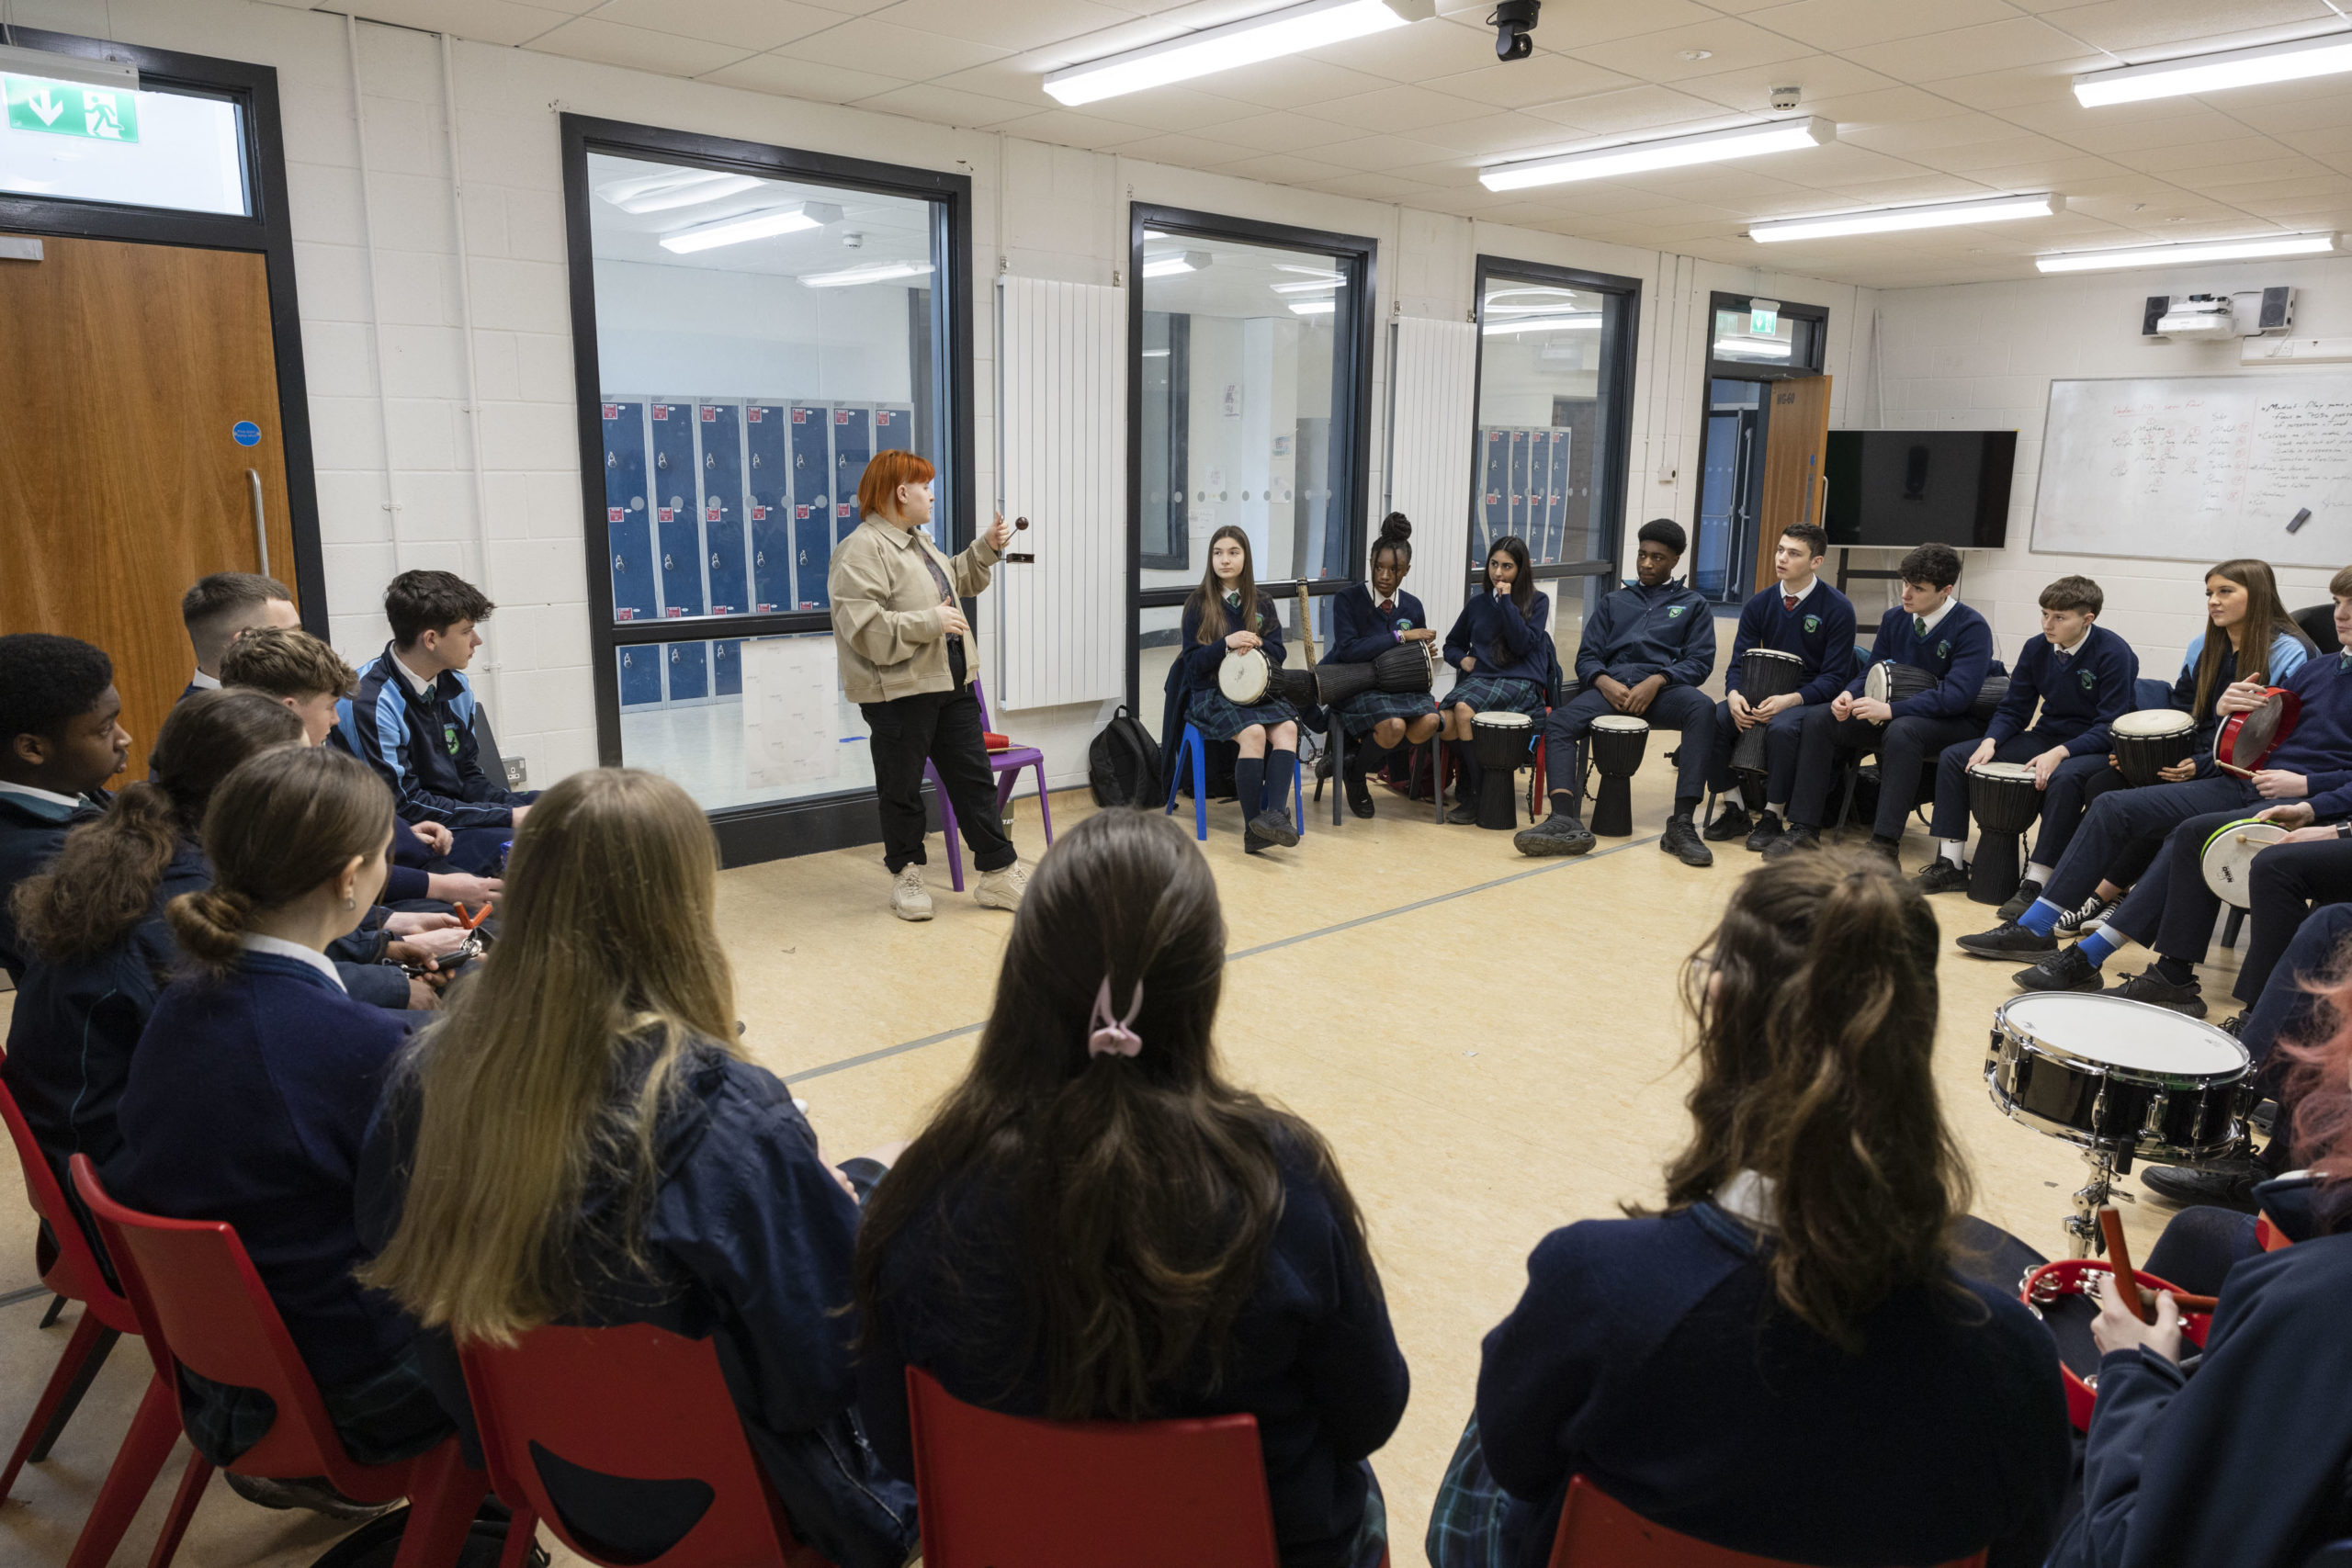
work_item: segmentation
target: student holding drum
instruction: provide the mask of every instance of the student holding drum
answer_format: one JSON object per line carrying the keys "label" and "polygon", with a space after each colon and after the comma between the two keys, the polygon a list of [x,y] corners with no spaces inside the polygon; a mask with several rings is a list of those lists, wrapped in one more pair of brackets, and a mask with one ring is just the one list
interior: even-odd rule
{"label": "student holding drum", "polygon": [[[1370,585],[1351,584],[1334,599],[1332,644],[1324,664],[1371,664],[1377,657],[1406,646],[1426,650],[1436,637],[1420,600],[1400,588],[1411,564],[1410,522],[1402,513],[1391,513],[1382,523],[1369,558]],[[1442,719],[1428,690],[1392,693],[1376,684],[1331,705],[1350,740],[1342,784],[1351,811],[1362,819],[1375,815],[1366,775],[1397,747],[1425,743],[1437,732]]]}
{"label": "student holding drum", "polygon": [[1586,624],[1577,655],[1579,694],[1552,712],[1546,729],[1546,756],[1555,779],[1549,818],[1516,835],[1514,845],[1524,855],[1583,854],[1597,841],[1582,820],[1581,783],[1571,761],[1577,745],[1598,719],[1615,713],[1679,729],[1681,736],[1676,798],[1659,848],[1695,867],[1713,864],[1713,853],[1700,839],[1692,818],[1703,795],[1706,768],[1713,744],[1715,705],[1699,690],[1713,673],[1717,643],[1709,602],[1673,575],[1688,542],[1681,525],[1662,517],[1645,524],[1637,533],[1636,580],[1607,596]]}
{"label": "student holding drum", "polygon": [[[1207,739],[1235,742],[1239,753],[1235,773],[1238,799],[1245,819],[1245,851],[1255,855],[1270,846],[1292,847],[1299,840],[1288,807],[1296,759],[1297,713],[1291,704],[1268,687],[1266,676],[1284,661],[1283,633],[1274,604],[1256,591],[1249,536],[1242,528],[1228,524],[1212,534],[1207,570],[1182,610],[1178,669],[1170,678],[1182,680],[1190,689],[1179,712]],[[1170,755],[1164,767],[1172,773],[1173,737],[1162,741]]]}
{"label": "student holding drum", "polygon": [[1554,653],[1547,628],[1550,612],[1548,595],[1537,591],[1526,543],[1516,535],[1496,538],[1487,558],[1480,591],[1473,593],[1443,641],[1444,658],[1459,673],[1443,704],[1443,739],[1455,743],[1464,773],[1451,823],[1476,822],[1484,770],[1474,741],[1475,719],[1479,713],[1512,713],[1540,721],[1545,713]]}
{"label": "student holding drum", "polygon": [[1707,783],[1719,795],[1739,788],[1741,799],[1705,828],[1703,838],[1716,842],[1743,838],[1747,850],[1758,852],[1780,836],[1796,777],[1802,708],[1829,703],[1850,675],[1856,618],[1850,600],[1817,576],[1827,547],[1826,532],[1816,525],[1800,522],[1783,530],[1774,551],[1776,580],[1743,606],[1724,681],[1726,698],[1717,705]]}
{"label": "student holding drum", "polygon": [[1939,760],[1931,829],[1941,853],[1917,875],[1920,891],[1932,894],[1961,890],[1970,886],[1966,857],[1973,773],[2008,790],[2045,791],[2057,769],[2071,758],[2107,755],[2109,724],[2134,705],[2138,659],[2121,637],[2094,624],[2103,605],[2103,592],[2092,579],[2069,575],[2049,583],[2039,596],[2043,631],[2024,645],[2012,669],[2007,693],[1995,712],[1981,740],[1948,746]]}
{"label": "student holding drum", "polygon": [[[1984,733],[1972,711],[1993,660],[1993,634],[1981,614],[1954,597],[1962,563],[1954,548],[1928,542],[1908,551],[1898,564],[1902,600],[1882,617],[1869,663],[1829,704],[1803,709],[1795,784],[1789,803],[1789,828],[1763,852],[1772,857],[1819,840],[1839,756],[1849,751],[1877,751],[1881,786],[1871,846],[1898,864],[1899,846],[1927,760]],[[1867,693],[1871,674],[1883,666],[1908,691],[1881,698]]]}

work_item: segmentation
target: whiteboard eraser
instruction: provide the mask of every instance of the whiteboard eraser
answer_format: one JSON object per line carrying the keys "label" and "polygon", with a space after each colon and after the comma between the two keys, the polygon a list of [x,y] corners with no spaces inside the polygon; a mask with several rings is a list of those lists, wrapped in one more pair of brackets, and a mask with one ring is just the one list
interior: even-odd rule
{"label": "whiteboard eraser", "polygon": [[2312,513],[2310,508],[2306,507],[2298,511],[2286,525],[2286,531],[2291,535],[2297,533],[2302,525],[2310,520]]}

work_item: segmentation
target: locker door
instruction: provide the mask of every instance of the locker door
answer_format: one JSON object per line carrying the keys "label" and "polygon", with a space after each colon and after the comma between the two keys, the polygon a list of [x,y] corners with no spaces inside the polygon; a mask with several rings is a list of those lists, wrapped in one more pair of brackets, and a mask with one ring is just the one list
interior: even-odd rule
{"label": "locker door", "polygon": [[754,607],[760,614],[788,610],[797,604],[792,589],[792,551],[790,524],[790,466],[786,410],[782,406],[752,404],[746,410],[745,441],[749,461],[747,495]]}
{"label": "locker door", "polygon": [[671,618],[706,614],[701,527],[695,513],[698,496],[693,403],[658,400],[651,405],[650,424],[654,470],[651,480],[656,532],[661,556],[659,579],[663,613]]}
{"label": "locker door", "polygon": [[827,585],[832,538],[830,410],[823,405],[794,405],[789,411],[795,579],[800,609],[822,609],[831,604]]}
{"label": "locker door", "polygon": [[603,404],[605,492],[615,618],[623,621],[655,618],[659,611],[646,473],[646,405],[641,401],[613,401]]}
{"label": "locker door", "polygon": [[659,646],[639,646],[623,647],[616,650],[621,706],[624,710],[659,707],[662,700],[662,650]]}
{"label": "locker door", "polygon": [[1525,538],[1527,513],[1526,494],[1528,486],[1529,432],[1524,429],[1515,429],[1509,432],[1510,466],[1508,486],[1508,505],[1505,532]]}
{"label": "locker door", "polygon": [[719,615],[746,614],[752,601],[744,531],[741,405],[734,403],[705,403],[699,406],[698,431],[701,455],[702,513],[711,614]]}
{"label": "locker door", "polygon": [[877,406],[874,413],[874,450],[912,450],[913,419],[911,408],[904,406]]}
{"label": "locker door", "polygon": [[708,696],[707,645],[699,641],[666,645],[669,700],[673,704],[703,701]]}
{"label": "locker door", "polygon": [[712,694],[718,696],[740,696],[741,692],[741,639],[719,639],[711,644]]}
{"label": "locker door", "polygon": [[1551,558],[1544,554],[1549,479],[1550,431],[1545,428],[1529,431],[1528,500],[1523,533],[1532,563],[1543,564]]}
{"label": "locker door", "polygon": [[1491,428],[1484,431],[1484,472],[1475,566],[1482,566],[1495,539],[1508,531],[1508,432]]}
{"label": "locker door", "polygon": [[[859,482],[874,451],[870,412],[865,406],[835,405],[831,412],[834,459],[833,511],[836,541],[844,537],[858,525],[860,518],[855,498]],[[936,523],[930,531],[936,543]]]}
{"label": "locker door", "polygon": [[1571,430],[1562,427],[1552,432],[1547,529],[1548,558],[1556,562],[1574,555],[1582,557],[1585,546],[1571,539],[1576,531],[1569,521],[1575,509],[1570,492],[1570,463],[1574,435]]}

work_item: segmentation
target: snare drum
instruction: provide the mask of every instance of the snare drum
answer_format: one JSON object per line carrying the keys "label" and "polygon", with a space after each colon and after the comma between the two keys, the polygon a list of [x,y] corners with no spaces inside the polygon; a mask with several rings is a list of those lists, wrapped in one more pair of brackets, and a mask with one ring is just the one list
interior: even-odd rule
{"label": "snare drum", "polygon": [[2242,775],[2261,768],[2271,753],[2292,733],[2300,716],[2300,698],[2290,690],[2275,686],[2267,689],[2264,702],[2255,709],[2229,716],[2221,725],[2214,738],[2212,758],[2218,767]]}
{"label": "snare drum", "polygon": [[2191,715],[2170,708],[2135,710],[2119,716],[2110,727],[2110,746],[2120,770],[2132,786],[2143,788],[2158,782],[2158,771],[2188,760],[2192,753],[2195,722]]}
{"label": "snare drum", "polygon": [[2138,1157],[2197,1164],[2230,1152],[2243,1143],[2250,1066],[2246,1049],[2226,1032],[2169,1010],[2113,997],[2075,993],[2035,993],[2012,998],[1996,1010],[1984,1075],[1993,1103],[2012,1119],[2081,1148],[2132,1152]]}
{"label": "snare drum", "polygon": [[1481,828],[1509,831],[1518,826],[1515,798],[1517,769],[1530,761],[1533,725],[1531,716],[1512,711],[1485,711],[1474,715],[1472,744],[1482,773],[1476,820]]}
{"label": "snare drum", "polygon": [[1227,652],[1219,667],[1218,682],[1222,694],[1237,705],[1245,707],[1258,704],[1264,698],[1268,688],[1271,665],[1261,649]]}
{"label": "snare drum", "polygon": [[[2071,1258],[2044,1264],[2030,1271],[2021,1281],[2020,1300],[2043,1321],[2057,1343],[2070,1422],[2079,1432],[2087,1430],[2097,1394],[2098,1370],[2101,1358],[2090,1330],[2099,1310],[2090,1292],[2093,1280],[2100,1274],[2112,1274],[2112,1265],[2103,1260]],[[2210,1327],[2210,1314],[2183,1314],[2183,1338],[2201,1349]],[[2135,1268],[2138,1282],[2154,1290],[2186,1294],[2170,1282]]]}
{"label": "snare drum", "polygon": [[2200,853],[2201,870],[2206,886],[2224,903],[2242,909],[2249,908],[2250,870],[2255,858],[2263,850],[2285,840],[2290,830],[2276,823],[2260,821],[2248,818],[2222,825],[2208,837]]}
{"label": "snare drum", "polygon": [[[1748,649],[1743,656],[1740,692],[1752,706],[1772,697],[1799,692],[1804,683],[1804,662],[1795,655],[1770,649]],[[1729,764],[1736,770],[1760,774],[1767,770],[1767,723],[1757,723],[1739,734]]]}

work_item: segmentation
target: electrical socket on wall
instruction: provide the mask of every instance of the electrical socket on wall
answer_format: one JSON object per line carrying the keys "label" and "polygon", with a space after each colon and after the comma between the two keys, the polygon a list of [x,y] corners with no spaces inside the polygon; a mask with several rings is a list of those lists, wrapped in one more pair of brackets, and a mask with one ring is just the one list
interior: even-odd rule
{"label": "electrical socket on wall", "polygon": [[526,787],[528,774],[526,759],[519,757],[504,759],[504,767],[507,787],[511,789],[521,789]]}

